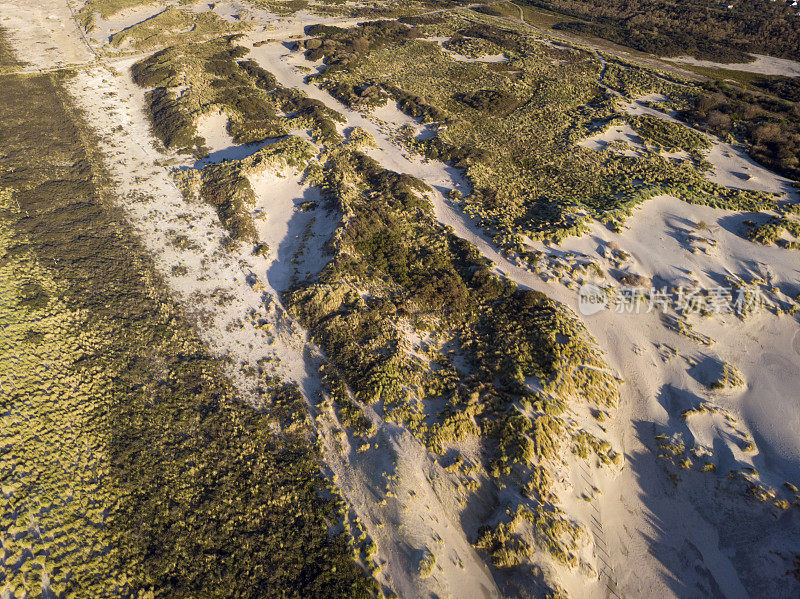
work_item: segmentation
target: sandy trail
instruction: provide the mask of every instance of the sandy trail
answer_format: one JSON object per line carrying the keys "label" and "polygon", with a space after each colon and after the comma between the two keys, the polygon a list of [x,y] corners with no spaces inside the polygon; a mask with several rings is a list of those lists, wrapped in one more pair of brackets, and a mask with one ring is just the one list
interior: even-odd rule
{"label": "sandy trail", "polygon": [[672,63],[685,64],[695,66],[715,68],[756,73],[763,75],[778,75],[790,77],[795,77],[800,76],[800,62],[757,54],[752,54],[756,58],[753,62],[747,63],[721,63],[693,58],[688,56],[662,59]]}

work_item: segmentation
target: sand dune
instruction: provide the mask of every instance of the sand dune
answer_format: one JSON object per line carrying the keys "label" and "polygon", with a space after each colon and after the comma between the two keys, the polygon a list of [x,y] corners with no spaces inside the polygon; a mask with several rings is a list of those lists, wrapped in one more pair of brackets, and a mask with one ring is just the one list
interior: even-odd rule
{"label": "sand dune", "polygon": [[[324,208],[319,188],[309,186],[295,169],[268,169],[250,177],[257,200],[253,209],[259,240],[270,247],[266,255],[254,256],[250,247],[221,251],[225,232],[213,208],[200,202],[186,202],[169,171],[196,168],[212,162],[242,159],[262,146],[237,146],[226,130],[227,116],[210,112],[197,123],[210,155],[200,160],[157,150],[145,112],[144,95],[128,75],[133,58],[93,64],[93,55],[80,36],[65,5],[49,0],[31,8],[8,2],[0,4],[8,29],[34,71],[74,63],[92,65],[78,71],[68,88],[98,133],[122,205],[171,287],[197,321],[203,340],[229,364],[228,371],[245,395],[258,402],[245,367],[268,363],[273,371],[298,383],[306,396],[325,453],[325,467],[352,511],[376,542],[383,570],[376,576],[402,596],[503,597],[487,564],[470,543],[475,534],[448,474],[411,434],[366,409],[378,432],[379,452],[364,452],[317,403],[320,395],[319,368],[326,358],[284,310],[280,296],[296,279],[316,275],[330,259],[324,247],[338,225],[339,215]],[[571,457],[560,466],[559,501],[568,514],[591,532],[584,548],[592,572],[552,566],[558,580],[571,596],[748,596],[747,588],[764,588],[764,596],[784,596],[773,575],[788,568],[783,556],[800,551],[797,510],[777,518],[770,505],[752,502],[730,472],[746,474],[744,480],[782,490],[785,481],[800,481],[800,325],[796,319],[762,310],[743,321],[733,314],[690,319],[696,332],[711,343],[704,346],[666,326],[658,312],[634,314],[606,310],[582,319],[624,383],[618,415],[604,431],[625,458],[620,469],[598,468]],[[627,270],[665,286],[696,284],[707,289],[726,284],[726,277],[760,278],[771,301],[799,294],[800,263],[795,252],[749,242],[741,235],[747,214],[695,206],[664,195],[642,204],[619,234],[594,222],[588,235],[552,246],[531,242],[530,248],[562,256],[570,252],[592,259],[610,273],[612,247],[628,254]],[[247,13],[275,42],[254,46],[265,34],[250,34],[240,42],[250,48],[249,55],[287,87],[299,90],[344,114],[340,132],[360,126],[376,140],[366,153],[387,169],[416,176],[430,185],[436,218],[490,259],[498,272],[525,288],[538,290],[578,311],[578,291],[544,278],[499,250],[476,224],[445,198],[452,188],[468,194],[471,187],[460,169],[411,155],[393,141],[404,124],[421,133],[427,129],[389,103],[368,115],[351,110],[306,80],[307,70],[320,67],[291,50],[289,39],[313,21],[349,25],[357,20],[325,19],[305,13],[286,21],[264,11]],[[715,140],[707,158],[714,167],[710,178],[722,185],[798,196],[790,181],[754,163],[738,148]],[[681,487],[657,456],[666,443],[682,443],[693,460],[712,463],[717,472],[678,471]],[[157,10],[152,6],[121,12],[92,33],[99,42]],[[636,133],[624,124],[580,143],[596,151],[618,140],[637,150]],[[723,66],[796,76],[796,63],[761,57],[755,64]],[[740,369],[746,384],[724,392],[710,387],[726,362]],[[428,579],[414,574],[424,548],[437,547],[439,569]],[[232,21],[246,6],[222,2],[214,9]],[[631,113],[674,118],[641,104],[643,98],[627,107]],[[596,427],[589,414],[575,414],[575,420]],[[381,501],[387,487],[399,501]]]}

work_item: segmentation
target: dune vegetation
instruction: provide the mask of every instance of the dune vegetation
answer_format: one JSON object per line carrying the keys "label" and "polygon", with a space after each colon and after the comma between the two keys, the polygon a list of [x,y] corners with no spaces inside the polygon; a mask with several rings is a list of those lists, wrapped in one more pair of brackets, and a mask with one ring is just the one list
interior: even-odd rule
{"label": "dune vegetation", "polygon": [[375,587],[355,563],[343,534],[337,533],[341,504],[320,473],[320,457],[307,421],[305,401],[296,386],[274,380],[265,390],[262,410],[244,404],[171,296],[108,194],[107,178],[88,129],[67,99],[58,74],[27,76],[4,75],[0,105],[0,131],[5,143],[0,168],[0,428],[4,453],[0,467],[3,556],[0,585],[16,596],[100,597],[111,596],[165,597],[226,596],[370,597]]}
{"label": "dune vegetation", "polygon": [[[574,567],[580,528],[561,514],[551,485],[551,472],[575,442],[583,448],[593,437],[565,418],[568,404],[599,413],[614,411],[619,383],[584,327],[569,309],[541,293],[521,289],[492,272],[492,265],[469,243],[457,237],[434,218],[428,185],[414,177],[388,170],[360,150],[364,136],[353,128],[345,141],[336,129],[337,113],[278,84],[270,73],[247,59],[233,36],[198,47],[183,44],[160,52],[134,66],[134,78],[141,85],[172,94],[171,89],[190,83],[166,110],[151,100],[150,109],[156,131],[170,147],[203,146],[196,138],[196,118],[205,111],[222,110],[229,118],[228,132],[248,131],[247,142],[310,129],[319,151],[295,136],[284,137],[246,158],[176,173],[183,183],[215,206],[232,236],[258,245],[251,226],[227,216],[229,212],[247,215],[254,202],[246,175],[265,163],[262,154],[291,163],[322,189],[326,210],[337,213],[340,225],[325,247],[332,258],[317,276],[296,282],[282,300],[331,361],[323,370],[324,387],[340,422],[368,448],[377,430],[363,411],[367,405],[383,419],[407,429],[438,460],[449,463],[465,444],[481,447],[481,470],[490,476],[482,488],[468,482],[462,490],[464,503],[471,494],[494,495],[492,489],[511,486],[517,493],[523,516],[505,524],[530,546],[521,561],[541,550]],[[384,85],[380,93],[426,119],[441,118],[446,112],[400,86]],[[373,25],[376,45],[393,43],[392,34],[413,40],[409,25]],[[365,95],[361,89],[341,89],[331,93]],[[182,136],[168,134],[175,123],[181,124]],[[598,440],[597,456],[611,451]],[[250,127],[268,120],[272,127]],[[325,28],[339,36],[344,30]],[[254,102],[242,102],[251,93]]]}
{"label": "dune vegetation", "polygon": [[141,86],[154,89],[147,94],[154,131],[167,148],[182,151],[194,151],[202,156],[205,141],[197,135],[197,120],[204,114],[222,111],[228,118],[227,128],[236,143],[249,143],[286,135],[287,128],[310,129],[316,139],[341,140],[336,128],[336,122],[343,122],[343,117],[320,102],[306,97],[300,91],[279,87],[274,77],[252,60],[244,59],[248,50],[236,44],[237,34],[204,43],[181,44],[164,49],[135,64],[133,68],[134,81]]}
{"label": "dune vegetation", "polygon": [[[719,58],[720,42],[691,28],[676,36],[676,16],[698,9],[662,3],[646,16],[647,0],[629,1],[637,21],[618,20],[619,2],[591,8],[580,0],[346,3],[336,0],[258,0],[229,3],[86,0],[78,24],[109,33],[103,41],[72,36],[92,49],[41,60],[27,76],[0,37],[0,381],[1,593],[16,597],[279,597],[490,596],[575,596],[640,591],[639,564],[651,589],[667,588],[681,574],[699,589],[739,567],[738,544],[686,549],[709,531],[732,532],[710,520],[739,509],[742,490],[762,508],[788,510],[796,499],[759,474],[769,446],[746,412],[781,356],[750,356],[768,333],[786,348],[798,309],[790,253],[770,246],[800,249],[800,210],[788,200],[790,183],[750,163],[743,150],[761,164],[798,180],[797,85],[784,78],[751,77],[746,84],[688,79],[691,73],[600,41],[595,36],[651,52]],[[705,303],[638,313],[651,286],[681,295],[690,283]],[[742,301],[735,311],[712,314],[709,281]],[[582,283],[591,283],[610,300],[596,316],[584,312]],[[732,60],[772,46],[748,31],[731,48]],[[794,20],[762,27],[792,40]],[[561,35],[534,29],[524,20],[534,13]],[[739,15],[725,22],[729,35],[751,22]],[[664,539],[640,539],[663,519]],[[728,488],[723,512],[705,509]],[[756,589],[775,569],[740,583]],[[670,512],[678,491],[688,517]],[[359,18],[361,22],[314,18],[313,14]],[[95,112],[95,129],[74,106]]]}
{"label": "dune vegetation", "polygon": [[[506,249],[523,251],[525,239],[559,239],[584,232],[588,221],[596,219],[618,229],[636,204],[666,192],[690,202],[735,209],[761,210],[776,204],[769,194],[730,189],[710,182],[704,175],[709,166],[702,153],[710,144],[700,133],[656,117],[627,115],[625,102],[648,93],[672,94],[685,104],[696,91],[690,83],[584,50],[550,45],[508,27],[481,22],[481,15],[464,16],[464,12],[438,17],[436,22],[407,25],[397,22],[366,23],[350,29],[322,26],[309,28],[308,33],[316,37],[301,44],[309,59],[323,59],[327,67],[310,78],[350,105],[363,110],[393,98],[401,110],[423,122],[435,123],[437,135],[420,139],[410,137],[406,142],[413,151],[463,167],[474,191],[460,200],[462,208],[491,233],[496,244]],[[591,150],[576,143],[621,120],[630,122],[649,144],[635,154]],[[501,49],[507,61],[455,60],[449,53],[469,39]],[[687,160],[672,160],[661,153],[678,149],[691,152]],[[443,47],[424,38],[427,33],[451,38]]]}

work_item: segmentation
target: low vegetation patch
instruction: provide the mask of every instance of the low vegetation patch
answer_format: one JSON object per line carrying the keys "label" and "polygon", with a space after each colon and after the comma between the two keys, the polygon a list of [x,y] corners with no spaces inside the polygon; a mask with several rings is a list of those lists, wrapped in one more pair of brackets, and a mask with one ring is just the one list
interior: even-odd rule
{"label": "low vegetation patch", "polygon": [[640,116],[629,116],[628,120],[633,128],[647,144],[654,146],[660,150],[670,152],[684,151],[690,153],[712,148],[712,142],[704,135],[684,125],[651,115],[642,115]]}
{"label": "low vegetation patch", "polygon": [[746,383],[740,370],[734,365],[727,362],[723,363],[721,371],[718,378],[711,383],[711,388],[719,390],[728,390],[740,387],[744,387]]}
{"label": "low vegetation patch", "polygon": [[[311,78],[355,108],[365,109],[382,104],[385,92],[398,102],[401,110],[421,121],[439,123],[437,136],[420,139],[407,137],[406,146],[427,157],[447,161],[465,169],[474,193],[458,200],[464,210],[481,224],[502,248],[524,253],[526,239],[555,240],[583,233],[592,218],[618,229],[637,204],[657,195],[672,194],[687,201],[739,210],[761,210],[776,206],[775,198],[768,194],[729,189],[705,178],[709,165],[701,153],[711,145],[705,136],[680,124],[649,116],[630,118],[650,149],[631,156],[612,150],[596,152],[575,144],[608,123],[624,116],[616,98],[603,85],[631,98],[650,93],[673,94],[685,103],[687,83],[606,56],[603,63],[594,53],[546,45],[511,27],[483,23],[480,16],[447,13],[437,27],[451,31],[451,39],[478,40],[507,54],[507,63],[459,62],[436,44],[421,38],[411,25],[367,23],[347,30],[320,26],[308,28],[313,38],[303,43],[308,58],[322,58],[328,68]],[[675,161],[661,155],[662,150],[685,150],[692,160]]]}

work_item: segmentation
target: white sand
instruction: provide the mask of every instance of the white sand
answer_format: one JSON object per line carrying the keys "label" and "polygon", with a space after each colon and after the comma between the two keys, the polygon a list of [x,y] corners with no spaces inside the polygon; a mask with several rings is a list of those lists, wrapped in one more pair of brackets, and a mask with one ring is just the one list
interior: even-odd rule
{"label": "white sand", "polygon": [[622,124],[613,126],[598,134],[588,137],[577,144],[581,146],[597,151],[607,149],[609,145],[615,142],[621,142],[627,146],[622,153],[629,156],[639,155],[637,150],[645,150],[644,146],[640,137],[630,125],[626,124]]}
{"label": "white sand", "polygon": [[781,75],[789,77],[793,77],[800,76],[800,62],[757,54],[753,54],[757,60],[749,63],[722,63],[704,60],[699,60],[688,56],[673,58],[663,58],[662,60],[678,63],[688,64],[696,66],[716,68],[756,73],[764,75]]}
{"label": "white sand", "polygon": [[[717,341],[707,348],[665,329],[655,315],[618,314],[607,311],[583,319],[625,381],[620,408],[604,434],[627,458],[621,473],[569,458],[558,472],[561,506],[589,531],[584,572],[551,566],[555,576],[573,596],[606,597],[609,585],[621,596],[746,596],[744,584],[764,590],[765,596],[782,596],[775,584],[790,566],[781,562],[780,552],[799,551],[796,519],[775,520],[773,514],[725,487],[727,470],[755,466],[763,483],[778,487],[785,480],[800,480],[800,401],[800,327],[796,319],[763,313],[743,323],[729,316],[697,322],[697,329]],[[300,202],[318,199],[317,192],[302,185],[296,172],[264,173],[252,179],[264,220],[256,221],[260,237],[271,245],[268,258],[256,258],[245,248],[236,254],[217,251],[224,232],[210,206],[184,202],[155,151],[144,114],[142,94],[123,69],[131,62],[118,62],[118,73],[101,66],[81,72],[69,89],[105,140],[103,147],[131,220],[177,294],[202,323],[201,334],[216,353],[232,357],[231,374],[246,394],[254,385],[237,367],[264,358],[273,360],[275,372],[298,382],[312,405],[319,393],[317,369],[323,357],[281,308],[279,294],[296,277],[315,273],[326,264],[322,245],[339,218],[321,208],[302,213],[295,208]],[[461,517],[452,475],[443,471],[412,436],[366,409],[379,430],[376,449],[358,453],[356,439],[338,440],[332,414],[313,410],[329,468],[337,477],[337,486],[379,547],[378,558],[385,565],[378,577],[402,596],[492,597],[502,595],[485,564],[467,541],[482,514],[468,511]],[[726,273],[746,275],[767,271],[775,285],[796,294],[800,266],[796,253],[746,242],[736,233],[744,216],[661,198],[643,204],[621,235],[594,224],[589,235],[548,251],[580,251],[609,268],[606,249],[612,240],[629,253],[637,272],[669,282],[686,281],[693,274],[708,287]],[[286,85],[303,90],[345,114],[347,127],[360,126],[373,135],[378,146],[368,152],[385,167],[419,176],[437,189],[432,198],[437,217],[495,262],[498,270],[525,287],[541,290],[575,308],[576,292],[543,279],[499,254],[476,225],[445,201],[443,193],[452,188],[469,191],[459,169],[405,155],[389,138],[402,123],[419,126],[389,105],[370,118],[347,109],[316,87],[305,84],[297,66],[306,64],[302,56],[277,43],[254,48],[251,55]],[[44,0],[33,19],[14,4],[0,4],[12,34],[36,69],[92,59],[54,0]],[[677,492],[655,456],[655,433],[678,434],[711,449],[719,473],[682,474]],[[788,182],[751,163],[736,149],[720,145],[709,154],[719,182],[786,192]],[[703,384],[716,360],[731,361],[743,371],[748,387],[725,395],[709,391]],[[235,151],[224,132],[223,117],[209,116],[200,125],[215,152]],[[708,253],[693,253],[688,238],[698,220],[705,220],[718,246]],[[705,400],[737,418],[733,425],[715,413],[681,420],[680,411]],[[441,568],[424,581],[413,574],[422,547],[433,551]],[[261,35],[285,39],[300,32],[310,17],[278,24],[283,29]],[[397,497],[381,503],[388,473],[400,475],[390,486]],[[176,248],[172,242],[178,233],[197,244],[197,250]],[[598,424],[575,406],[574,422],[588,428]],[[655,343],[667,343],[679,356],[665,361]],[[757,451],[745,454],[739,446],[744,434],[753,439]],[[52,9],[64,27],[54,30],[43,19]],[[591,503],[578,499],[594,487],[601,491]],[[52,40],[50,52],[42,52],[32,40]],[[187,275],[172,275],[172,265],[186,266]],[[744,169],[755,176],[745,181],[735,174]],[[171,157],[176,164],[190,164],[185,158]],[[639,104],[630,110],[650,112]]]}
{"label": "white sand", "polygon": [[235,145],[233,139],[227,131],[228,117],[223,112],[217,111],[200,116],[196,123],[198,135],[205,139],[205,145],[211,153],[222,151]]}

